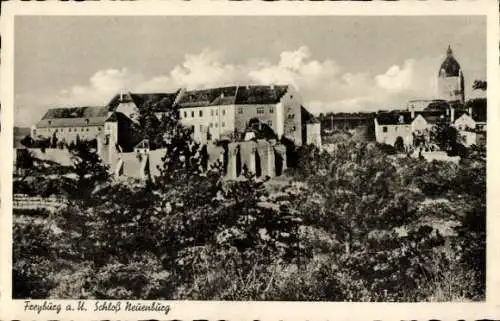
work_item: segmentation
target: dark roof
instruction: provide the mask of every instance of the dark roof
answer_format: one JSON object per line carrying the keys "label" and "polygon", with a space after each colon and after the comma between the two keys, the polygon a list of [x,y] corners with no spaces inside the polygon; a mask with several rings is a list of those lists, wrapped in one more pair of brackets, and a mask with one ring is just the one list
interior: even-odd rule
{"label": "dark roof", "polygon": [[228,87],[221,87],[205,89],[187,91],[183,93],[182,97],[180,97],[178,104],[180,108],[193,107],[211,106],[220,105],[231,105],[235,103],[237,88],[239,87],[235,86],[230,86]]}
{"label": "dark roof", "polygon": [[[180,91],[172,93],[127,93],[123,94],[122,102],[133,102],[140,110],[147,103],[151,104],[154,112],[162,112],[167,111],[173,106],[176,99]],[[108,109],[112,111],[116,109],[120,103],[120,98],[121,94],[116,94],[111,100],[108,104]]]}
{"label": "dark roof", "polygon": [[65,127],[88,126],[96,126],[103,125],[108,115],[107,107],[71,107],[69,108],[55,108],[49,109],[39,122],[35,126],[39,128],[48,127]]}
{"label": "dark roof", "polygon": [[279,86],[275,85],[273,86],[242,86],[238,87],[236,98],[236,104],[274,104],[279,102],[284,94],[288,91],[288,86]]}
{"label": "dark roof", "polygon": [[279,102],[288,89],[288,86],[281,86],[250,85],[246,86],[238,86],[222,87],[198,90],[186,91],[180,99],[178,104],[180,108],[225,105],[230,105],[271,104],[275,104]]}
{"label": "dark roof", "polygon": [[410,124],[412,121],[410,112],[396,112],[390,111],[392,112],[382,112],[378,114],[377,113],[376,119],[379,125],[391,125],[406,124]]}
{"label": "dark roof", "polygon": [[[416,117],[420,115],[429,123],[434,124],[438,123],[447,119],[446,113],[442,111],[438,110],[425,110],[423,111],[416,111],[413,119],[411,116],[411,112],[405,111],[401,111],[381,112],[377,114],[376,118],[379,125],[390,125],[407,124],[411,124]],[[401,123],[401,115],[403,121]]]}
{"label": "dark roof", "polygon": [[439,75],[441,76],[442,71],[444,71],[444,75],[442,76],[449,77],[458,77],[460,74],[460,66],[456,59],[454,58],[453,53],[451,49],[451,47],[448,47],[447,53],[447,57],[445,59],[442,63],[439,70]]}

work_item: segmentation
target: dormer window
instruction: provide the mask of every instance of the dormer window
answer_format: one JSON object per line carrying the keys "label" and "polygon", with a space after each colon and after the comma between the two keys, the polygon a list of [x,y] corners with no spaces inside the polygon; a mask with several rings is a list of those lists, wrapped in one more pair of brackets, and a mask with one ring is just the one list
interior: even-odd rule
{"label": "dormer window", "polygon": [[85,119],[86,126],[87,125],[89,125],[89,119]]}
{"label": "dormer window", "polygon": [[51,125],[52,123],[52,121],[50,119],[48,122],[48,125]]}
{"label": "dormer window", "polygon": [[402,124],[404,123],[404,117],[405,116],[401,115],[399,117],[399,123]]}

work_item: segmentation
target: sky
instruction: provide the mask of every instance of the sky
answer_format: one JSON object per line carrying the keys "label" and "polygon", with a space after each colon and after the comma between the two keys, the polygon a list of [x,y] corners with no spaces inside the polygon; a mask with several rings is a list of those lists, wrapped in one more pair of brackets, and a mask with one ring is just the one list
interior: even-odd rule
{"label": "sky", "polygon": [[172,92],[181,87],[194,88],[240,84],[293,84],[301,94],[304,106],[317,115],[322,112],[373,111],[382,109],[403,108],[408,100],[435,98],[437,73],[449,44],[462,68],[465,78],[466,98],[476,95],[470,90],[474,79],[486,79],[486,19],[479,16],[309,16],[293,17],[281,16],[240,17],[222,16],[136,16],[17,16],[15,22],[14,83],[15,122],[16,126],[30,126],[40,119],[48,108],[78,106],[105,106],[121,90],[135,92]]}

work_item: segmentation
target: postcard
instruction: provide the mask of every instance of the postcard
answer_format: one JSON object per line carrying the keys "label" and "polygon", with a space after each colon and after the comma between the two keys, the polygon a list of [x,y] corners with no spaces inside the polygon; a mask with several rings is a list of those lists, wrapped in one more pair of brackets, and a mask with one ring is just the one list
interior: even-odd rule
{"label": "postcard", "polygon": [[118,319],[197,320],[382,320],[481,319],[499,317],[499,158],[499,34],[498,5],[490,0],[469,2],[313,3],[220,2],[46,3],[9,3],[2,8],[1,167],[1,319],[113,320]]}

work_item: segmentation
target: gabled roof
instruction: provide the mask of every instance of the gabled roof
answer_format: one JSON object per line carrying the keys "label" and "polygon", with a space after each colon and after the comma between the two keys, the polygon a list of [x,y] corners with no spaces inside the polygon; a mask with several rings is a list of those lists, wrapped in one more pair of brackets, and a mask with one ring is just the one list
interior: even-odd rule
{"label": "gabled roof", "polygon": [[237,86],[221,87],[197,90],[186,91],[179,100],[178,104],[180,108],[225,105],[241,105],[264,104],[275,104],[279,102],[288,89],[288,86],[262,85],[249,85],[245,86]]}
{"label": "gabled roof", "polygon": [[275,104],[279,102],[284,94],[288,91],[288,86],[282,86],[273,85],[269,86],[239,86],[236,97],[236,104]]}
{"label": "gabled roof", "polygon": [[107,105],[109,110],[114,111],[118,106],[122,102],[132,102],[140,109],[144,107],[146,103],[151,103],[154,112],[163,112],[167,111],[172,108],[177,97],[180,91],[177,91],[173,93],[131,93],[119,94],[115,95]]}
{"label": "gabled roof", "polygon": [[221,87],[187,91],[183,93],[178,102],[179,108],[194,107],[212,106],[221,105],[230,105],[235,104],[236,93],[238,88],[237,86],[231,86],[227,87]]}
{"label": "gabled roof", "polygon": [[67,108],[55,108],[49,109],[39,122],[35,126],[39,128],[50,127],[70,127],[93,126],[98,126],[103,125],[108,115],[108,111],[106,107],[71,107]]}

